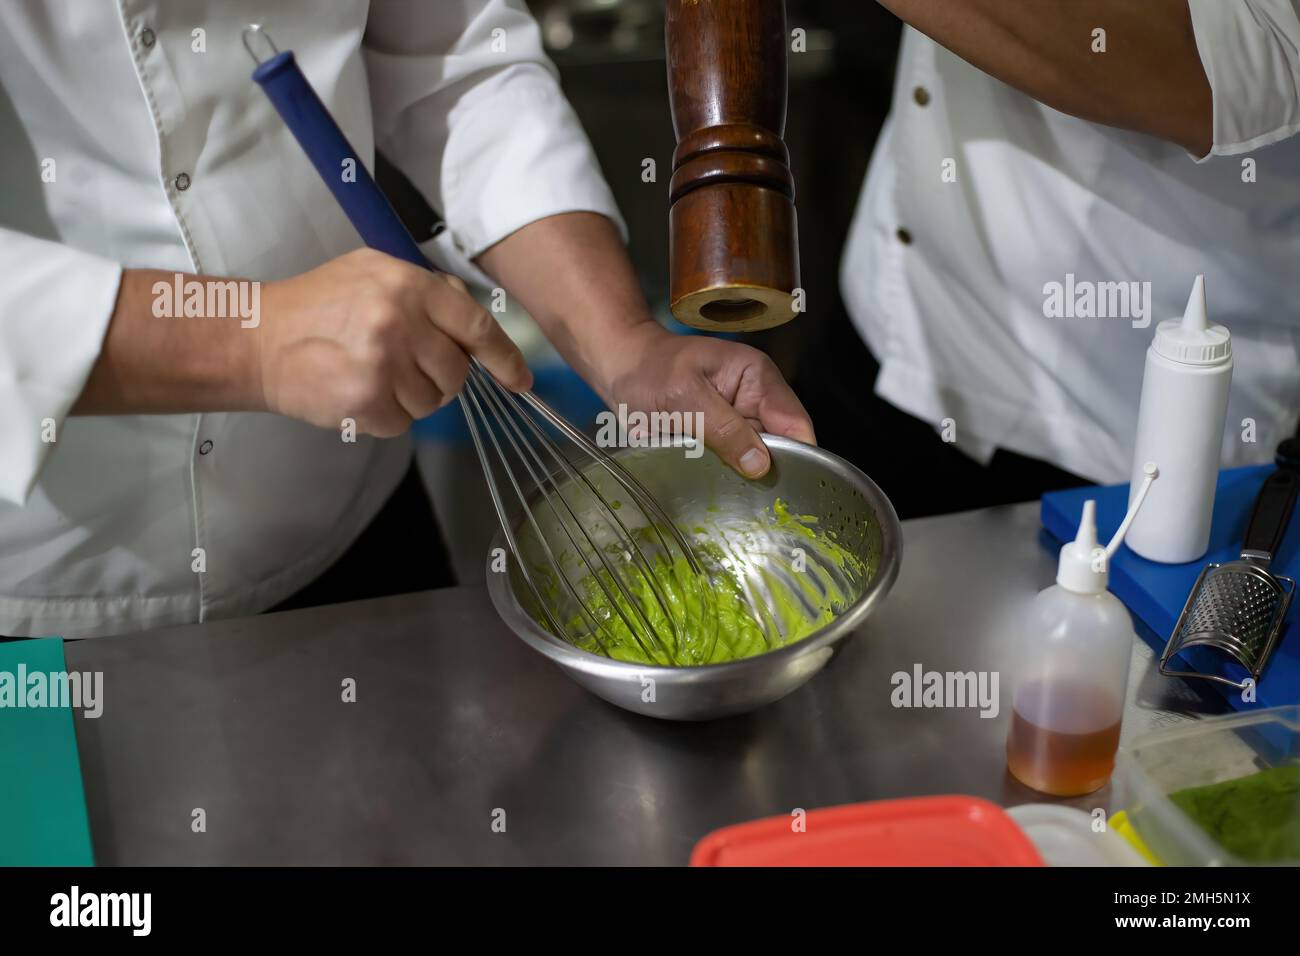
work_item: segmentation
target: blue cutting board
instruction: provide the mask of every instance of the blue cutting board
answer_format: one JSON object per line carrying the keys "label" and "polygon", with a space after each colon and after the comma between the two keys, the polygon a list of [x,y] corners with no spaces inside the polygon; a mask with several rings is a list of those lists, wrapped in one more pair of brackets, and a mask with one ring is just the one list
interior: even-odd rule
{"label": "blue cutting board", "polygon": [[[1139,635],[1161,653],[1204,563],[1229,561],[1237,557],[1255,496],[1273,465],[1260,465],[1221,471],[1217,486],[1209,551],[1205,559],[1186,565],[1166,565],[1145,560],[1123,546],[1111,562],[1110,589],[1146,627],[1138,627]],[[1085,499],[1097,500],[1098,538],[1103,544],[1109,541],[1127,511],[1129,485],[1078,488],[1044,495],[1041,504],[1041,524],[1058,543],[1074,539]],[[1254,704],[1243,702],[1240,691],[1211,681],[1197,682],[1205,688],[1218,688],[1234,708],[1240,710],[1300,703],[1300,637],[1296,636],[1300,602],[1296,600],[1284,624],[1279,643],[1261,677]],[[1220,653],[1197,647],[1179,656],[1199,673],[1216,673],[1238,679],[1248,676],[1246,671]],[[1300,580],[1300,517],[1292,521],[1273,566],[1274,572]]]}

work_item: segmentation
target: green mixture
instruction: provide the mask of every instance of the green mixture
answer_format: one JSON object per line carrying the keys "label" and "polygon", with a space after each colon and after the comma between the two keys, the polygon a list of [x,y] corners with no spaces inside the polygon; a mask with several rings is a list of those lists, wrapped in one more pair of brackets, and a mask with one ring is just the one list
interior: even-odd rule
{"label": "green mixture", "polygon": [[1223,847],[1244,860],[1263,863],[1300,859],[1300,765],[1282,765],[1253,775],[1171,793],[1170,799]]}
{"label": "green mixture", "polygon": [[[650,573],[622,573],[623,582],[636,603],[630,603],[605,570],[580,580],[577,589],[601,626],[597,631],[583,612],[576,611],[566,625],[569,633],[587,635],[574,643],[585,650],[626,662],[688,666],[725,662],[748,657],[803,639],[831,621],[852,600],[842,585],[843,580],[862,581],[868,572],[861,560],[837,542],[833,532],[817,529],[815,516],[793,515],[779,498],[769,512],[754,519],[753,537],[757,542],[796,542],[803,555],[794,555],[794,547],[764,547],[761,554],[738,554],[717,543],[747,536],[710,534],[705,527],[694,527],[688,536],[705,575],[695,575],[685,557],[677,553],[672,560],[653,547],[654,530],[641,529]],[[648,646],[639,635],[646,633],[642,615],[670,646]],[[762,598],[751,600],[742,582],[744,573],[762,582]]]}

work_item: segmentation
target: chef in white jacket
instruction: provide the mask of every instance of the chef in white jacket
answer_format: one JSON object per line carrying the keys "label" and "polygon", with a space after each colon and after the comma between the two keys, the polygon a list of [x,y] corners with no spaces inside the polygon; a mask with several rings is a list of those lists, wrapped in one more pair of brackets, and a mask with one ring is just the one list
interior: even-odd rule
{"label": "chef in white jacket", "polygon": [[[1181,315],[1194,278],[1204,272],[1212,320],[1229,326],[1234,337],[1235,371],[1222,457],[1225,466],[1270,460],[1277,442],[1295,428],[1300,399],[1300,66],[1300,2],[1291,0],[1088,0],[1054,4],[1031,0],[880,0],[906,23],[890,116],[875,150],[843,260],[842,289],[850,315],[880,365],[875,394],[933,427],[950,451],[928,470],[959,492],[993,475],[989,495],[1017,481],[1004,459],[1016,459],[1032,475],[1019,494],[1036,494],[1047,464],[1093,481],[1124,482],[1130,472],[1144,355],[1158,321]],[[886,490],[916,485],[923,453],[892,459],[863,452],[864,463]],[[1127,283],[1128,306],[1087,314],[1085,289],[1112,282]],[[810,399],[823,441],[840,451],[841,445]],[[1086,308],[1064,310],[1054,293],[1069,289]],[[845,418],[871,422],[871,410],[858,409]],[[954,446],[980,463],[966,468]]]}
{"label": "chef in white jacket", "polygon": [[[522,2],[155,0],[65,4],[8,0],[0,12],[0,635],[91,636],[263,611],[299,591],[333,565],[363,533],[411,467],[408,424],[449,401],[464,383],[467,349],[511,388],[527,387],[531,377],[518,351],[460,283],[359,248],[361,242],[255,83],[240,31],[259,21],[297,60],[361,156],[369,163],[377,145],[444,216],[448,228],[424,248],[444,270],[504,288],[532,314],[571,364],[611,404],[705,412],[706,438],[735,468],[757,476],[770,462],[753,426],[811,441],[808,416],[765,356],[739,344],[669,335],[650,318],[621,243],[618,212]],[[209,308],[190,310],[170,291],[198,282]],[[212,288],[239,292],[229,300],[206,296]]]}

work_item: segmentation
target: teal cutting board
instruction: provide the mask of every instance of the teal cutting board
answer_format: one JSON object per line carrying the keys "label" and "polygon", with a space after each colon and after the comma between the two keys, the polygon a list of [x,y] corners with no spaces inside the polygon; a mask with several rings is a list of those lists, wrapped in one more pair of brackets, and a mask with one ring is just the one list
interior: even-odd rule
{"label": "teal cutting board", "polygon": [[[89,866],[94,861],[72,713],[70,708],[0,706],[0,866]],[[48,638],[0,643],[0,672],[16,682],[23,664],[27,673],[62,673],[66,668],[62,639]]]}

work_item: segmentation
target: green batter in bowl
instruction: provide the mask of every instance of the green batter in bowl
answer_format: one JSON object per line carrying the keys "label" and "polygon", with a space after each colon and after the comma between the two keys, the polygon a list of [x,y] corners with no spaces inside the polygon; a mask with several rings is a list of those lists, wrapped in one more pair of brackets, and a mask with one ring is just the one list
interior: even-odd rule
{"label": "green batter in bowl", "polygon": [[[834,531],[820,529],[817,516],[793,514],[779,497],[771,507],[748,521],[739,535],[734,527],[724,533],[711,518],[703,524],[681,527],[704,571],[696,575],[683,555],[668,556],[655,548],[656,534],[637,533],[644,552],[649,554],[649,576],[639,570],[622,576],[630,601],[606,571],[580,578],[576,590],[602,627],[592,628],[587,612],[572,608],[560,637],[579,635],[572,643],[583,650],[634,663],[692,666],[743,659],[801,640],[832,621],[850,603],[857,583],[868,576],[864,562],[837,542]],[[626,622],[640,620],[644,616],[662,640],[662,646],[647,646],[645,638]],[[559,584],[547,581],[547,598],[563,604]],[[541,581],[552,577],[549,566],[533,568]]]}
{"label": "green batter in bowl", "polygon": [[[690,573],[683,560],[653,549],[654,531],[603,470],[593,465],[584,472],[642,542],[661,592],[678,627],[657,627],[655,632],[670,635],[663,648],[645,648],[620,620],[621,592],[596,582],[587,563],[576,554],[560,555],[559,582],[522,513],[512,526],[523,554],[571,641],[549,632],[513,558],[502,573],[489,557],[487,584],[495,608],[515,633],[594,693],[628,710],[669,719],[706,719],[749,710],[788,694],[823,667],[840,641],[855,631],[889,590],[898,572],[901,544],[897,518],[885,495],[860,471],[827,451],[789,439],[764,435],[774,463],[768,475],[754,482],[742,478],[709,452],[693,458],[676,446],[620,450],[614,456],[649,489],[689,540],[706,572],[706,585]],[[568,595],[570,586],[605,623],[598,630]],[[544,508],[532,509],[545,537],[557,538]],[[647,594],[633,594],[644,611],[662,614]],[[598,516],[578,514],[588,527],[601,527]],[[498,534],[493,548],[504,547],[504,535]]]}

